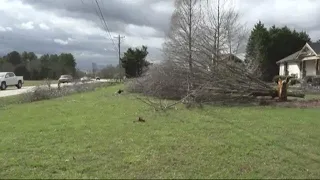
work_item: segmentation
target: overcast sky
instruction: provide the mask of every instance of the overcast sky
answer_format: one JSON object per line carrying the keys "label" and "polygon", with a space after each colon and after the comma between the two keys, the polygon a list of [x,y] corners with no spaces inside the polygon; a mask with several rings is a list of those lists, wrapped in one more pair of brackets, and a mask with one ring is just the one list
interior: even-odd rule
{"label": "overcast sky", "polygon": [[[86,67],[90,67],[92,62],[102,65],[118,63],[117,54],[113,43],[117,43],[117,39],[111,40],[110,35],[103,30],[102,24],[97,14],[97,7],[94,0],[0,0],[0,54],[5,54],[12,50],[23,51],[32,51],[38,54],[53,53],[70,52],[74,54],[80,68]],[[147,45],[150,52],[148,59],[152,61],[157,61],[161,60],[161,45],[163,41],[164,33],[168,30],[170,18],[173,11],[173,4],[174,0],[98,0],[107,23],[113,37],[119,34],[126,37],[122,41],[122,46],[121,50],[125,51],[127,47]],[[231,0],[233,4],[240,13],[243,21],[247,23],[248,28],[251,28],[259,19],[267,25],[287,25],[298,30],[306,30],[314,41],[320,38],[320,21],[316,21],[320,16],[320,0]]]}

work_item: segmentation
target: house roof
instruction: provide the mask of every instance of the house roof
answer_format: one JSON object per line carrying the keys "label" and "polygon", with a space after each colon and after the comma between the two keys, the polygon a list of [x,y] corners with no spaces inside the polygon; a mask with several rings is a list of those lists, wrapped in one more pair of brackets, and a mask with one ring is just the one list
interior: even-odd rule
{"label": "house roof", "polygon": [[318,54],[320,54],[320,43],[318,42],[314,43],[308,43],[313,50]]}
{"label": "house roof", "polygon": [[236,57],[240,59],[240,60],[244,62],[245,60],[245,55],[247,54],[243,53],[242,53],[235,54]]}
{"label": "house roof", "polygon": [[[276,62],[278,64],[285,62],[295,61],[297,57],[303,48],[302,49],[282,59]],[[310,43],[306,43],[306,45],[304,47],[307,45],[309,45],[316,54],[320,55],[320,42],[308,42]]]}
{"label": "house roof", "polygon": [[242,58],[240,54],[233,54],[227,53],[229,54],[223,54],[222,53],[221,58],[224,59],[230,58],[230,60],[234,60],[235,62],[242,63],[244,62],[244,58]]}
{"label": "house roof", "polygon": [[296,56],[297,57],[301,50],[298,51],[280,60],[275,63],[279,64],[285,62],[293,61],[296,60]]}

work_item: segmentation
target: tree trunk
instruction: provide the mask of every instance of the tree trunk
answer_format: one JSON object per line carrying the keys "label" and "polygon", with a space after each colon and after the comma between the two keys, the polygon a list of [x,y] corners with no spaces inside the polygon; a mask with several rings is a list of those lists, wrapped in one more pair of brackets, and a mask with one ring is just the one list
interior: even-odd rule
{"label": "tree trunk", "polygon": [[[256,97],[259,96],[270,96],[274,98],[275,97],[277,97],[278,91],[276,90],[271,91],[267,92],[268,91],[262,92],[252,92],[251,95]],[[293,97],[304,98],[305,96],[305,94],[297,92],[287,92],[287,97]]]}
{"label": "tree trunk", "polygon": [[278,96],[280,101],[287,101],[287,90],[288,82],[288,78],[285,79],[287,80],[281,80],[279,77],[278,83],[278,87],[277,92],[278,90]]}
{"label": "tree trunk", "polygon": [[280,77],[278,81],[278,86],[276,90],[271,90],[268,92],[252,92],[251,95],[254,96],[272,96],[270,97],[274,98],[278,96],[278,97],[280,101],[287,101],[287,96],[294,97],[304,98],[305,96],[305,94],[298,92],[288,92],[289,79],[288,76],[285,80],[281,80]]}

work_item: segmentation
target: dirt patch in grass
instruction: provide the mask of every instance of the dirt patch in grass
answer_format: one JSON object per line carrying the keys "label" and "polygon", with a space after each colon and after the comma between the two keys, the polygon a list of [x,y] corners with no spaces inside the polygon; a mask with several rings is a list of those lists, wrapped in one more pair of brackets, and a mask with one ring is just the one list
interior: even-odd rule
{"label": "dirt patch in grass", "polygon": [[296,108],[316,108],[320,107],[320,99],[306,99],[302,100],[296,99],[292,99],[284,102],[277,99],[260,99],[258,105],[263,106],[272,106],[279,107]]}
{"label": "dirt patch in grass", "polygon": [[247,98],[249,97],[237,98],[232,99],[232,101],[223,99],[217,99],[214,103],[210,103],[210,105],[222,106],[233,107],[240,107],[261,106],[279,107],[296,108],[319,108],[320,106],[320,99],[319,95],[316,95],[312,96],[306,95],[306,98],[303,99],[299,98],[289,98],[286,102],[280,101],[276,98],[273,99],[269,97]]}
{"label": "dirt patch in grass", "polygon": [[312,99],[310,100],[290,100],[286,102],[278,102],[274,103],[274,105],[282,107],[299,108],[316,108],[320,107],[320,99]]}

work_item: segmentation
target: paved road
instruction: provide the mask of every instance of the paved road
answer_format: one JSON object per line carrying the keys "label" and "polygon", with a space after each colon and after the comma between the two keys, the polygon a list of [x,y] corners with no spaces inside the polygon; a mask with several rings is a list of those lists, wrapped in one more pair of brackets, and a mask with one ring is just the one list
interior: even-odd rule
{"label": "paved road", "polygon": [[[37,86],[24,86],[20,89],[18,89],[14,86],[10,87],[9,87],[5,90],[0,91],[0,97],[12,96],[21,94],[33,91],[36,87]],[[108,82],[110,82],[111,81],[106,79],[102,79],[98,81],[91,81],[87,83]],[[73,84],[74,83],[70,83],[66,84],[62,84],[61,86],[69,86]],[[56,88],[58,87],[58,84],[51,84],[51,87]],[[45,84],[43,87],[47,87]]]}

